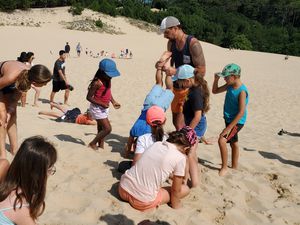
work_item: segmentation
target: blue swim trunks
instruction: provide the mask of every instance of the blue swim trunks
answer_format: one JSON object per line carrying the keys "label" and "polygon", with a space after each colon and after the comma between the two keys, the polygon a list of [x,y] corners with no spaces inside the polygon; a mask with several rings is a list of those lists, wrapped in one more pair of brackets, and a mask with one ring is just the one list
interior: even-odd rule
{"label": "blue swim trunks", "polygon": [[147,133],[151,133],[151,129],[150,125],[147,124],[146,120],[146,116],[147,110],[143,110],[142,109],[141,114],[137,120],[134,124],[130,131],[130,136],[134,137],[138,137]]}

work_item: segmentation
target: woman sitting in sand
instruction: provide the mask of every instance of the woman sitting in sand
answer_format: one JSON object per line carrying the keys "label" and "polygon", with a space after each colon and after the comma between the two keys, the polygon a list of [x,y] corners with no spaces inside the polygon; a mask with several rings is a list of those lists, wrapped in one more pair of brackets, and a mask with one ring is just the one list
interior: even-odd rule
{"label": "woman sitting in sand", "polygon": [[[122,175],[119,187],[119,195],[124,201],[128,201],[133,208],[143,211],[156,208],[160,205],[170,203],[171,208],[180,208],[181,204],[180,199],[188,195],[189,191],[188,186],[184,184],[185,169],[187,160],[186,156],[198,140],[195,131],[189,127],[185,127],[178,131],[171,132],[166,142],[156,142],[149,148],[145,151],[135,165],[128,170]],[[172,182],[172,186],[162,187],[163,183],[168,180],[168,178],[173,174]]]}
{"label": "woman sitting in sand", "polygon": [[38,87],[41,87],[47,84],[51,79],[51,73],[48,68],[42,65],[36,65],[30,68],[22,62],[16,61],[6,61],[0,63],[0,158],[6,158],[5,144],[6,138],[6,131],[9,137],[10,143],[10,152],[15,155],[17,148],[17,140],[16,109],[17,103],[21,96],[22,92],[27,92],[31,87],[31,83]]}
{"label": "woman sitting in sand", "polygon": [[60,110],[60,112],[50,111],[41,111],[37,114],[41,115],[45,115],[50,116],[56,118],[56,121],[59,122],[68,122],[80,124],[85,125],[96,125],[97,123],[96,121],[92,119],[91,115],[88,110],[84,113],[82,114],[79,108],[74,108],[70,110],[68,110],[64,107],[63,106],[53,102],[50,103],[51,107],[51,108],[55,108],[59,110]]}
{"label": "woman sitting in sand", "polygon": [[45,208],[45,202],[46,188],[48,176],[53,175],[56,170],[54,165],[57,159],[57,152],[54,146],[42,137],[40,136],[35,136],[26,139],[21,145],[17,153],[8,169],[7,174],[0,178],[3,180],[0,185],[0,224],[15,225],[13,224],[22,225],[37,225],[36,220],[43,212]]}

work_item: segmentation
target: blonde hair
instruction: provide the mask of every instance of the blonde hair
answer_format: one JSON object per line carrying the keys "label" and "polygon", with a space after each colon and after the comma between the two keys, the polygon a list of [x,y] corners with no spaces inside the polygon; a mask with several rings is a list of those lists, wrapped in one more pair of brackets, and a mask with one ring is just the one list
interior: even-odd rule
{"label": "blonde hair", "polygon": [[15,83],[16,88],[20,91],[25,92],[29,90],[31,86],[31,83],[34,82],[38,84],[42,84],[47,83],[51,80],[52,76],[51,73],[47,67],[39,64],[32,67],[28,70],[22,70],[19,75]]}

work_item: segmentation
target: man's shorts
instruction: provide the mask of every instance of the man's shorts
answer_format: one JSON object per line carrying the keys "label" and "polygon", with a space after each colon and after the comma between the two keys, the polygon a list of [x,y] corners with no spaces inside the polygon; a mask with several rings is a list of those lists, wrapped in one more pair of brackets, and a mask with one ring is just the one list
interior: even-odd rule
{"label": "man's shorts", "polygon": [[52,83],[53,87],[52,92],[60,92],[58,91],[63,90],[67,89],[67,87],[65,81],[54,81],[53,79]]}
{"label": "man's shorts", "polygon": [[164,89],[159,85],[154,85],[153,87],[146,97],[144,101],[143,108],[144,106],[143,110],[146,110],[150,108],[151,106],[156,105],[160,107],[165,111],[168,109],[174,97],[174,96],[173,92],[169,89]]}
{"label": "man's shorts", "polygon": [[[236,124],[225,138],[227,139],[227,143],[233,143],[238,142],[238,132],[243,128],[244,124]],[[226,123],[226,128],[229,124],[230,123]]]}
{"label": "man's shorts", "polygon": [[186,89],[173,89],[174,97],[174,98],[171,104],[171,109],[173,113],[179,113],[183,112],[183,106],[185,101],[188,94],[189,89],[188,88]]}
{"label": "man's shorts", "polygon": [[103,108],[102,106],[91,103],[89,108],[90,112],[91,115],[93,119],[97,120],[101,119],[105,119],[108,118],[109,110],[109,108]]}
{"label": "man's shorts", "polygon": [[130,136],[134,137],[138,137],[147,133],[151,133],[151,127],[146,121],[146,116],[147,110],[143,110],[142,109],[141,114],[137,120],[132,127],[130,131]]}

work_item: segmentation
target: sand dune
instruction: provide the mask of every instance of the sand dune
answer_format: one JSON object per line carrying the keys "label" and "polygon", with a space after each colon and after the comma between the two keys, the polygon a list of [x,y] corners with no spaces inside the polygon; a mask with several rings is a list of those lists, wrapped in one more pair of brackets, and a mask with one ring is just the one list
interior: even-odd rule
{"label": "sand dune", "polygon": [[[18,133],[20,142],[27,137],[38,134],[44,135],[56,144],[59,154],[57,165],[57,173],[49,179],[45,213],[39,218],[39,224],[60,224],[73,225],[116,224],[133,225],[145,219],[156,221],[160,224],[183,225],[215,224],[230,225],[252,224],[300,225],[300,151],[300,125],[299,121],[300,101],[299,85],[300,57],[291,57],[285,61],[283,55],[236,50],[232,51],[202,42],[207,64],[207,81],[212,85],[213,73],[221,70],[225,64],[234,62],[242,66],[242,79],[249,89],[250,96],[248,121],[240,134],[240,167],[238,171],[231,171],[225,178],[220,178],[217,171],[221,161],[217,144],[206,146],[200,143],[198,151],[199,163],[201,167],[201,185],[193,190],[189,196],[183,200],[184,207],[176,211],[165,205],[153,212],[143,213],[136,211],[126,203],[119,200],[116,189],[120,174],[116,171],[117,163],[123,160],[123,148],[130,128],[140,112],[144,98],[154,83],[154,64],[166,46],[166,39],[154,32],[147,32],[130,25],[125,18],[113,18],[87,10],[80,16],[73,17],[67,13],[67,8],[56,8],[52,9],[36,9],[24,12],[20,11],[10,14],[0,13],[1,25],[0,60],[16,59],[21,51],[32,51],[36,54],[34,63],[46,64],[52,71],[54,62],[58,57],[58,51],[64,48],[65,42],[69,42],[71,46],[71,57],[67,59],[66,72],[75,89],[70,96],[71,107],[78,107],[83,110],[89,106],[85,98],[89,82],[96,72],[100,58],[94,58],[84,54],[78,59],[75,50],[76,43],[80,42],[83,48],[96,53],[102,50],[119,54],[121,49],[127,48],[133,51],[133,60],[115,59],[122,76],[112,80],[113,97],[123,105],[120,110],[110,109],[110,118],[113,129],[112,134],[107,138],[104,151],[95,152],[85,146],[95,136],[96,127],[64,123],[58,123],[46,117],[37,115],[38,110],[49,110],[48,98],[52,87],[50,83],[42,90],[40,108],[32,107],[34,91],[29,91],[27,99],[28,105],[24,108],[18,106]],[[68,22],[87,18],[100,19],[122,33],[117,35],[104,33],[70,30],[64,28],[61,22]],[[223,126],[222,112],[224,95],[211,95],[211,111],[207,114],[208,122],[207,137],[217,137]],[[168,121],[165,127],[167,131],[172,131],[171,114],[168,110]],[[281,128],[295,134],[278,136],[278,132]],[[55,96],[56,101],[63,102],[63,92]]]}

